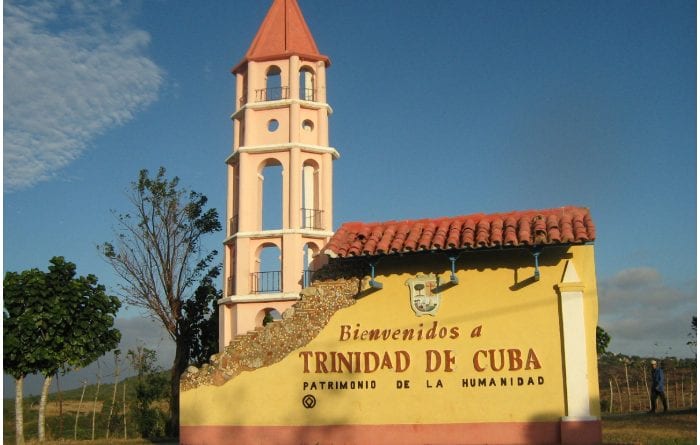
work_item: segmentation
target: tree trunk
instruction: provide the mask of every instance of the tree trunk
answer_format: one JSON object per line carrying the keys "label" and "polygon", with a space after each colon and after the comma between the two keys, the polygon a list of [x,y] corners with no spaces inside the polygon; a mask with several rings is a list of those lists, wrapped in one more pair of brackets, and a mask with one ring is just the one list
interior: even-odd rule
{"label": "tree trunk", "polygon": [[74,440],[78,441],[77,440],[77,436],[78,422],[85,393],[87,385],[87,380],[83,380],[83,387],[75,420],[74,431]]}
{"label": "tree trunk", "polygon": [[624,364],[626,383],[628,399],[628,412],[632,412],[632,398],[630,388],[628,371],[628,367],[627,363]]}
{"label": "tree trunk", "polygon": [[[690,406],[693,407],[694,405],[694,400],[693,398],[695,394],[694,387],[693,375],[691,373],[690,380]],[[697,400],[696,398],[695,401]]]}
{"label": "tree trunk", "polygon": [[176,340],[176,350],[175,357],[171,371],[171,396],[169,408],[170,412],[170,428],[169,435],[172,437],[179,437],[179,404],[180,382],[180,377],[187,368],[188,364],[187,349],[187,340],[180,334]]}
{"label": "tree trunk", "polygon": [[16,445],[24,445],[23,414],[23,385],[24,375],[22,377],[15,379],[15,389],[16,393],[15,400],[15,423]]}
{"label": "tree trunk", "polygon": [[681,396],[681,403],[680,407],[685,407],[686,405],[685,401],[684,384],[684,376],[682,373],[681,378],[681,392],[680,390]]}
{"label": "tree trunk", "polygon": [[111,422],[111,419],[113,415],[114,408],[116,401],[119,373],[119,354],[115,352],[115,378],[113,392],[113,396],[108,418],[107,423],[106,439],[109,439]]}
{"label": "tree trunk", "polygon": [[644,367],[643,370],[643,378],[644,380],[647,397],[646,396],[648,409],[651,410],[651,405],[650,396],[651,396],[648,384],[648,380],[646,372],[646,367]]}
{"label": "tree trunk", "polygon": [[126,379],[125,379],[122,386],[123,390],[122,398],[123,404],[123,418],[124,436],[125,441],[127,438],[127,420],[126,415],[127,411],[126,398]]}
{"label": "tree trunk", "polygon": [[616,376],[613,377],[613,378],[615,385],[617,389],[619,401],[620,406],[619,411],[621,413],[623,412],[622,397],[622,396],[618,380]]}
{"label": "tree trunk", "polygon": [[45,411],[48,395],[49,388],[51,383],[52,377],[50,374],[49,376],[45,376],[44,383],[43,383],[38,412],[38,442],[45,442]]}
{"label": "tree trunk", "polygon": [[58,437],[61,438],[63,437],[64,420],[63,417],[63,401],[59,375],[60,374],[56,373],[56,381],[58,394],[59,408],[59,428]]}
{"label": "tree trunk", "polygon": [[93,407],[92,420],[92,427],[91,440],[95,441],[95,424],[98,396],[100,387],[101,379],[101,370],[99,360],[97,360],[97,365],[98,369],[95,396]]}

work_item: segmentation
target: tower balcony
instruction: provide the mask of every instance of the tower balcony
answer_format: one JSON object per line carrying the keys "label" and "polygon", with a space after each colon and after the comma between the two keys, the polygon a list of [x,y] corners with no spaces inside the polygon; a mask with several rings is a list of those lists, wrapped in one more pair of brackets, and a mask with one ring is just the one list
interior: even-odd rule
{"label": "tower balcony", "polygon": [[282,86],[280,87],[273,87],[255,90],[256,102],[272,101],[279,100],[289,99],[289,86]]}
{"label": "tower balcony", "polygon": [[311,88],[304,88],[300,90],[300,99],[303,100],[312,101],[316,101],[316,90]]}
{"label": "tower balcony", "polygon": [[277,293],[282,291],[282,271],[266,271],[264,272],[254,272],[250,274],[250,288],[252,293]]}
{"label": "tower balcony", "polygon": [[[251,293],[255,294],[272,293],[277,293],[282,292],[282,271],[266,271],[264,272],[254,272],[250,274]],[[300,282],[302,288],[306,288],[311,285],[312,277],[314,271],[308,269],[303,271]],[[232,295],[235,293],[233,277],[229,278],[229,294]]]}
{"label": "tower balcony", "polygon": [[[259,89],[257,89],[253,92],[255,93],[254,102],[261,102],[290,99],[290,88],[287,86],[282,86],[280,87],[274,87]],[[316,101],[317,95],[316,89],[310,88],[301,88],[299,95],[299,99],[309,101]],[[239,106],[241,107],[247,103],[248,103],[248,97],[244,94],[239,100]]]}
{"label": "tower balcony", "polygon": [[302,229],[324,230],[323,217],[323,211],[318,209],[302,208]]}

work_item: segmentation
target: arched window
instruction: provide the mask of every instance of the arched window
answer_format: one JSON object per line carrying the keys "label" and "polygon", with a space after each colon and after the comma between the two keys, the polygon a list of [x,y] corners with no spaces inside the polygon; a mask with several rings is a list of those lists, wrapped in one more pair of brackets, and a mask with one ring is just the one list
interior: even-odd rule
{"label": "arched window", "polygon": [[299,85],[300,99],[304,100],[315,101],[315,96],[314,73],[309,67],[305,66],[300,69],[299,74]]}
{"label": "arched window", "polygon": [[264,326],[269,323],[273,321],[281,320],[281,315],[277,309],[273,308],[266,308],[260,311],[259,311],[255,318],[256,322],[256,326]]}
{"label": "arched window", "polygon": [[322,219],[322,212],[320,204],[319,173],[318,165],[312,161],[306,161],[303,166],[302,173],[302,228],[309,229],[323,229]]}
{"label": "arched window", "polygon": [[256,269],[251,275],[251,287],[252,293],[272,293],[281,292],[282,277],[281,258],[281,253],[279,248],[275,244],[263,244],[258,250]]}
{"label": "arched window", "polygon": [[266,88],[264,93],[264,97],[260,98],[265,101],[279,100],[285,98],[283,93],[283,89],[281,83],[281,71],[279,67],[273,65],[268,68],[266,76]]}
{"label": "arched window", "polygon": [[266,162],[259,175],[261,198],[261,210],[262,214],[260,216],[261,230],[270,230],[281,229],[283,226],[282,214],[283,210],[283,182],[282,178],[283,172],[283,168],[279,162],[271,159]]}
{"label": "arched window", "polygon": [[311,283],[313,272],[318,269],[317,265],[315,263],[315,259],[319,252],[318,246],[313,243],[306,243],[303,248],[303,271],[302,284],[301,282],[303,288],[309,287]]}

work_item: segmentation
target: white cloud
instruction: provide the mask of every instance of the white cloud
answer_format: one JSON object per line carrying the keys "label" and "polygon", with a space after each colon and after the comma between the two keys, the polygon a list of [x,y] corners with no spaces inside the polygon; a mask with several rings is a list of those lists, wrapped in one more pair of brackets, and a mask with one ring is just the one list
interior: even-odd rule
{"label": "white cloud", "polygon": [[661,280],[661,276],[657,270],[649,267],[639,267],[620,271],[615,276],[608,280],[607,284],[614,288],[627,289],[642,288],[648,286],[652,286],[660,284]]}
{"label": "white cloud", "polygon": [[681,357],[691,356],[692,352],[686,345],[691,324],[691,317],[697,313],[696,289],[681,289],[669,286],[663,282],[661,274],[655,269],[646,267],[628,269],[621,271],[611,278],[600,280],[599,285],[600,319],[599,323],[611,336],[610,350],[617,353],[645,356],[653,355],[658,356],[671,355]]}
{"label": "white cloud", "polygon": [[27,188],[53,177],[55,173],[80,156],[90,141],[110,128],[128,122],[137,112],[156,100],[163,77],[161,69],[144,54],[151,40],[147,32],[130,27],[119,2],[85,2],[77,1],[63,2],[49,1],[25,3],[4,2],[4,187],[9,191]]}

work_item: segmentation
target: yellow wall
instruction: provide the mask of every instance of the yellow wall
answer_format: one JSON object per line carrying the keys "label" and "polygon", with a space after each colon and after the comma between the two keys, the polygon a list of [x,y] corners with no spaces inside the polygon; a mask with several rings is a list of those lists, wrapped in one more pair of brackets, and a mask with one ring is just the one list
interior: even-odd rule
{"label": "yellow wall", "polygon": [[[595,343],[595,327],[598,322],[593,246],[576,246],[567,248],[547,248],[540,257],[541,279],[534,282],[534,258],[525,250],[513,250],[465,254],[457,261],[459,284],[441,291],[441,304],[435,316],[417,316],[411,308],[406,280],[420,273],[438,273],[443,283],[449,280],[449,260],[442,254],[417,255],[382,259],[377,266],[377,281],[383,283],[383,289],[363,292],[356,304],[336,313],[317,338],[272,366],[241,374],[221,386],[203,386],[181,393],[181,425],[307,425],[508,422],[539,420],[557,420],[566,415],[559,296],[555,286],[561,282],[568,260],[573,263],[583,283],[591,415],[599,416]],[[332,372],[331,353],[352,353],[377,353],[384,361],[384,368],[371,372]],[[360,337],[364,330],[415,331],[413,340],[353,340],[356,328]],[[502,370],[490,369],[488,355],[493,351],[499,368],[501,349],[506,359]],[[324,354],[329,372],[317,372],[316,357]],[[348,385],[347,389],[321,389],[321,381]],[[438,334],[443,328],[444,338],[425,338],[433,326]],[[308,395],[315,397],[315,407],[304,407],[303,398]],[[428,356],[435,368],[437,356],[442,360],[436,371],[428,369]],[[472,379],[485,379],[486,386],[471,387]],[[396,355],[402,359],[398,366],[407,369],[397,372]],[[348,389],[360,383],[369,389]],[[520,358],[510,364],[509,355]]]}

